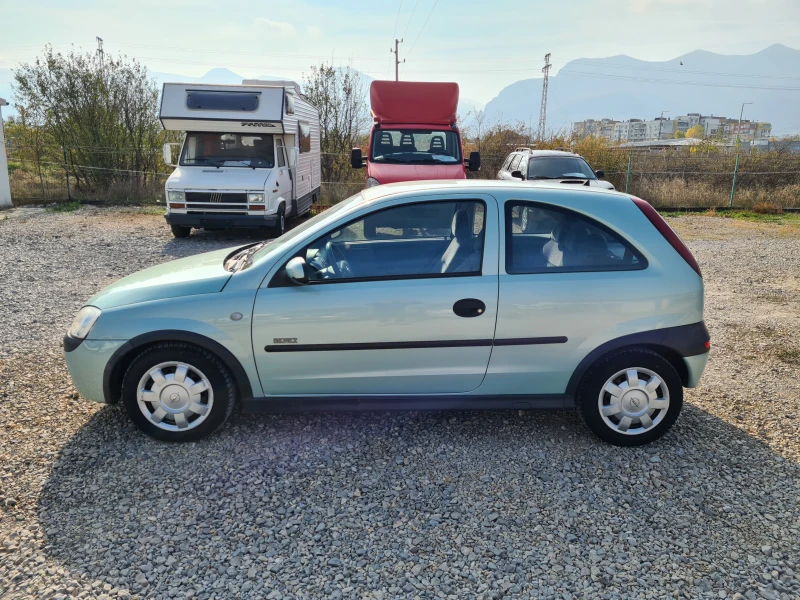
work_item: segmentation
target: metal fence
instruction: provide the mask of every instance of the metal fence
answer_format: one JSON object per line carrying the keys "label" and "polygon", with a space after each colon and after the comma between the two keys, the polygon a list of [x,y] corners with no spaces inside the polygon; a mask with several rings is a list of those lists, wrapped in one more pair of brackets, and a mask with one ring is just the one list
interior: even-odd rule
{"label": "metal fence", "polygon": [[[696,207],[728,207],[749,208],[765,204],[783,208],[800,207],[800,156],[777,152],[739,153],[645,152],[606,148],[592,156],[585,156],[594,169],[604,169],[605,176],[617,189],[645,198],[659,208]],[[9,152],[9,166],[12,201],[17,205],[75,201],[115,204],[164,202],[164,185],[169,172],[111,169],[87,165],[72,165],[54,160],[31,160]],[[323,181],[321,187],[322,196],[320,206],[331,206],[363,189],[365,171],[345,169],[340,172],[345,181]],[[75,169],[113,171],[112,182],[100,189],[79,184],[71,170]],[[503,155],[483,155],[480,173],[468,173],[469,178],[494,179],[507,156]],[[347,159],[347,154],[326,154],[326,158]]]}

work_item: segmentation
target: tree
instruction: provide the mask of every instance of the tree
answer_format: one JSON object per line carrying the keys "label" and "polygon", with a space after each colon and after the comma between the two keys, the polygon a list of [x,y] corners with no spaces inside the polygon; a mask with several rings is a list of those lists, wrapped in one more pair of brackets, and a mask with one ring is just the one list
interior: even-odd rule
{"label": "tree", "polygon": [[350,165],[349,155],[352,148],[358,146],[371,123],[366,100],[366,89],[358,72],[349,68],[338,68],[323,64],[319,66],[312,66],[310,75],[304,78],[304,91],[307,98],[319,111],[320,118],[322,163],[322,179],[326,182],[344,182],[348,179],[355,181],[362,178],[355,175]]}
{"label": "tree", "polygon": [[686,132],[684,132],[679,130],[675,132],[674,137],[676,139],[682,139],[686,137]]}
{"label": "tree", "polygon": [[15,90],[15,105],[25,118],[27,126],[45,132],[53,142],[66,148],[67,162],[79,188],[106,187],[117,180],[132,180],[143,183],[149,173],[163,166],[159,148],[165,136],[158,121],[158,91],[154,81],[147,78],[147,70],[134,59],[107,57],[103,60],[91,52],[62,54],[54,53],[51,46],[46,46],[42,57],[31,64],[24,63],[14,70]]}
{"label": "tree", "polygon": [[686,131],[685,136],[687,138],[703,139],[705,134],[704,128],[700,125],[696,125],[691,127]]}

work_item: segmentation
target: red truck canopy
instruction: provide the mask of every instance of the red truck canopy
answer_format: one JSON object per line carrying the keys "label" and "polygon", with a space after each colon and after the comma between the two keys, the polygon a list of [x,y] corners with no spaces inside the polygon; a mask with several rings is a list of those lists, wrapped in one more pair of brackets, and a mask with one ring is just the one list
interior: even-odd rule
{"label": "red truck canopy", "polygon": [[373,117],[376,122],[383,124],[399,124],[406,123],[448,126],[456,122],[459,88],[457,83],[434,82],[380,81],[373,81],[370,88],[370,100]]}

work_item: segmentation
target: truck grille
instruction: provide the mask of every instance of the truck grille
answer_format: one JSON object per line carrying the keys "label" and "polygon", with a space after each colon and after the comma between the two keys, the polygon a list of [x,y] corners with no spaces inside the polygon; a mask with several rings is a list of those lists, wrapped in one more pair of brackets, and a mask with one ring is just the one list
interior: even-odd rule
{"label": "truck grille", "polygon": [[216,204],[220,203],[227,204],[247,204],[247,193],[212,192],[185,192],[186,203],[211,203]]}

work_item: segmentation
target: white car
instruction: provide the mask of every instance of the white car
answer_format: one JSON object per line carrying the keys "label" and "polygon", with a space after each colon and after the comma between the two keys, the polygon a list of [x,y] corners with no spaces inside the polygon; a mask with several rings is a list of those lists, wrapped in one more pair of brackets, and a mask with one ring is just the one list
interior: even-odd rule
{"label": "white car", "polygon": [[571,152],[554,150],[532,150],[528,148],[518,148],[507,157],[498,173],[497,179],[509,181],[545,182],[552,183],[556,181],[563,184],[582,185],[604,189],[615,190],[614,186],[609,182],[603,180],[604,174],[602,170],[594,171],[582,156]]}

